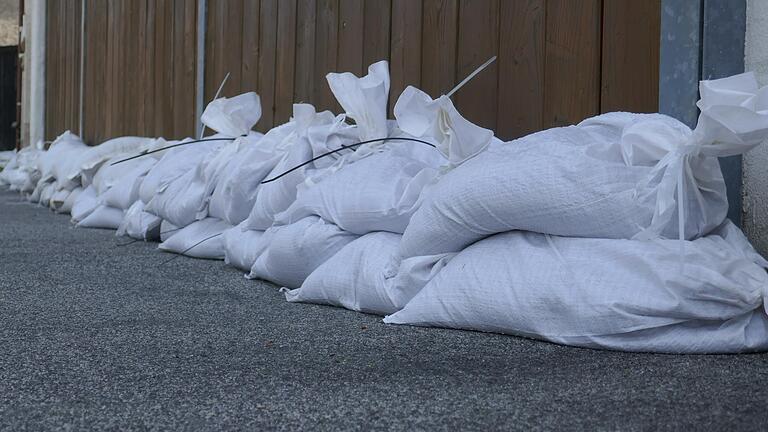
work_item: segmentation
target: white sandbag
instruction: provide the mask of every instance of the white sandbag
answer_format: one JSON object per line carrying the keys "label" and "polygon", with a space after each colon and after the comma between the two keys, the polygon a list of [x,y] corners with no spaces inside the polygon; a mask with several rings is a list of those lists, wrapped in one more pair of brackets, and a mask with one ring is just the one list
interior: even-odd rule
{"label": "white sandbag", "polygon": [[61,213],[66,214],[70,214],[78,197],[82,193],[84,189],[79,187],[72,190],[66,198],[58,210]]}
{"label": "white sandbag", "polygon": [[181,254],[192,257],[210,259],[224,259],[224,249],[222,233],[232,227],[227,222],[214,218],[207,218],[195,222],[175,232],[157,247],[161,250]]}
{"label": "white sandbag", "polygon": [[[693,241],[659,240],[648,241],[559,237],[521,231],[499,234],[474,244],[458,254],[435,278],[400,311],[384,319],[388,323],[448,327],[519,335],[575,346],[635,351],[686,353],[740,352],[768,349],[768,322],[763,302],[768,290],[767,262],[754,251],[742,233],[729,221],[710,235]],[[680,259],[680,244],[684,244],[684,265]]]}
{"label": "white sandbag", "polygon": [[[586,120],[578,126],[546,130],[500,146],[493,146],[444,176],[414,215],[401,243],[401,253],[405,257],[454,252],[490,234],[518,229],[567,236],[610,238],[677,238],[694,239],[707,233],[724,221],[728,206],[725,186],[717,157],[734,155],[748,150],[759,144],[768,134],[768,98],[761,97],[768,89],[758,90],[752,74],[702,83],[702,112],[695,132],[667,116],[620,113],[610,113]],[[717,92],[737,93],[745,98],[740,106],[726,105],[734,100]]]}
{"label": "white sandbag", "polygon": [[75,225],[79,228],[99,228],[116,230],[120,225],[124,216],[124,210],[112,207],[101,204]]}
{"label": "white sandbag", "polygon": [[235,225],[247,219],[255,203],[260,184],[273,169],[277,163],[282,157],[285,150],[282,146],[286,143],[286,139],[294,132],[294,125],[290,122],[272,129],[262,137],[257,137],[248,145],[243,147],[232,159],[220,177],[208,202],[207,212],[210,216],[219,218]]}
{"label": "white sandbag", "polygon": [[285,287],[298,288],[304,281],[317,267],[330,258],[343,247],[355,239],[356,235],[344,231],[335,225],[327,222],[316,216],[311,216],[289,225],[271,227],[264,234],[265,249],[255,262],[248,277],[266,280]]}
{"label": "white sandbag", "polygon": [[49,206],[52,210],[59,212],[60,208],[61,208],[68,197],[70,195],[71,191],[63,189],[59,189],[61,190],[56,190],[53,194],[50,199]]}
{"label": "white sandbag", "polygon": [[387,106],[390,83],[388,61],[380,61],[369,66],[368,73],[365,77],[359,78],[350,72],[340,73],[328,73],[326,78],[332,92],[349,117],[353,119],[358,127],[358,136],[361,141],[387,137]]}
{"label": "white sandbag", "polygon": [[103,163],[118,156],[127,157],[167,144],[162,138],[157,139],[131,136],[127,136],[110,139],[96,146],[90,147],[84,152],[78,155],[68,167],[65,178],[74,184],[82,184],[83,187],[90,185],[95,175]]}
{"label": "white sandbag", "polygon": [[95,189],[92,185],[85,188],[75,199],[70,212],[71,216],[71,220],[73,223],[77,223],[83,220],[90,214],[100,205]]}
{"label": "white sandbag", "polygon": [[39,204],[44,207],[49,207],[50,203],[50,200],[55,192],[55,183],[43,183],[43,186],[41,190]]}
{"label": "white sandbag", "polygon": [[200,119],[204,125],[224,135],[235,137],[248,134],[260,118],[262,113],[259,96],[254,92],[249,92],[230,98],[222,97],[211,102],[207,105]]}
{"label": "white sandbag", "polygon": [[338,306],[357,311],[384,315],[394,313],[405,305],[392,290],[384,277],[383,269],[393,255],[397,253],[400,235],[384,232],[374,232],[361,237],[349,243],[310,274],[299,288],[284,293],[288,302],[299,302],[323,304]]}
{"label": "white sandbag", "polygon": [[416,209],[423,188],[434,180],[438,175],[439,171],[411,158],[397,155],[390,151],[382,151],[342,167],[331,175],[326,176],[319,182],[305,182],[297,186],[297,198],[286,211],[276,216],[276,222],[283,224],[288,224],[311,215],[317,215],[337,225],[344,230],[360,235],[375,231],[403,232]]}
{"label": "white sandbag", "polygon": [[160,238],[161,242],[166,240],[172,236],[175,233],[181,230],[184,227],[178,227],[167,221],[162,220],[160,230]]}
{"label": "white sandbag", "polygon": [[493,132],[473,124],[459,114],[449,97],[444,95],[434,101],[425,93],[409,85],[400,96],[393,110],[399,127],[403,131],[413,136],[429,140],[435,143],[437,148],[447,160],[450,167],[454,167],[459,165],[484,151],[494,139]]}
{"label": "white sandbag", "polygon": [[[123,209],[128,209],[134,203],[139,200],[139,189],[144,178],[151,168],[156,164],[157,160],[153,158],[139,158],[111,166],[105,166],[100,169],[97,177],[101,175],[103,171],[108,169],[114,173],[114,177],[109,179],[109,184],[106,190],[100,193],[100,198],[102,202],[110,206]],[[104,179],[100,182],[102,185],[108,181]],[[115,172],[114,168],[120,168]]]}
{"label": "white sandbag", "polygon": [[9,185],[9,189],[20,192],[24,194],[33,192],[40,178],[40,173],[38,169],[38,160],[43,151],[32,146],[28,146],[16,153],[14,159],[10,161],[0,174],[0,181]]}
{"label": "white sandbag", "polygon": [[[244,153],[250,153],[251,149],[259,147],[264,135],[257,132],[249,132],[248,136],[239,137],[232,142],[224,144],[212,159],[208,161],[210,174],[205,179],[205,188],[202,201],[195,216],[198,220],[210,216],[224,220],[233,225],[238,224],[247,217],[254,201],[247,202],[251,194],[255,200],[255,190],[258,186],[258,181],[248,178],[232,177],[243,163],[250,163],[243,160]],[[269,159],[271,154],[262,153],[255,164],[259,165],[265,157]],[[213,213],[210,209],[211,202],[215,198]],[[267,173],[269,169],[263,168],[263,176]],[[233,214],[229,212],[234,211],[239,214]],[[234,191],[243,192],[241,195]]]}
{"label": "white sandbag", "polygon": [[[312,159],[314,153],[319,151],[320,147],[314,148],[307,136],[311,134],[315,136],[314,142],[318,145],[334,145],[320,137],[327,137],[337,130],[340,118],[334,118],[332,114],[326,111],[317,114],[311,105],[303,104],[294,104],[294,111],[292,119],[289,123],[293,131],[285,137],[279,147],[284,149],[284,154],[265,180],[271,180],[291,169]],[[254,204],[246,223],[247,228],[253,230],[265,230],[273,224],[275,215],[285,210],[296,198],[296,186],[304,180],[308,170],[316,169],[314,164],[308,164],[274,181],[260,185]]]}
{"label": "white sandbag", "polygon": [[[215,181],[215,176],[219,173],[221,164],[226,163],[228,158],[221,157],[217,158],[223,147],[233,145],[231,141],[224,142],[220,141],[210,141],[218,144],[214,149],[206,153],[200,162],[192,169],[175,178],[159,189],[147,204],[145,210],[162,218],[178,226],[186,226],[197,220],[197,216],[209,192],[208,184]],[[224,153],[231,157],[229,152]]]}
{"label": "white sandbag", "polygon": [[[203,141],[177,147],[164,151],[160,159],[153,167],[145,177],[140,187],[139,194],[141,200],[147,205],[157,193],[163,190],[174,180],[193,169],[210,153],[221,146],[222,141]],[[185,141],[179,142],[169,142],[168,145],[172,145],[180,143]]]}
{"label": "white sandbag", "polygon": [[116,236],[128,236],[135,239],[147,241],[156,241],[160,239],[160,230],[162,220],[158,217],[144,211],[144,203],[138,199],[127,209],[120,225],[117,230]]}
{"label": "white sandbag", "polygon": [[261,240],[265,231],[257,231],[244,229],[244,223],[237,225],[223,232],[224,250],[225,255],[224,259],[225,263],[243,271],[249,272],[258,257],[262,253],[267,244]]}
{"label": "white sandbag", "polygon": [[77,159],[77,156],[88,149],[88,148],[77,135],[73,134],[69,131],[65,131],[54,140],[47,151],[42,153],[38,159],[38,168],[41,173],[41,179],[45,182],[55,181],[59,178],[66,183],[65,173],[66,169],[72,161]]}

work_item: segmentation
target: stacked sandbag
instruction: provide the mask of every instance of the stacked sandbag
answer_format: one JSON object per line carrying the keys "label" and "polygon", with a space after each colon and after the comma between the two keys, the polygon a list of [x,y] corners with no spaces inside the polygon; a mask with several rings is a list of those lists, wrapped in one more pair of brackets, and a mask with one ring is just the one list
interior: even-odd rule
{"label": "stacked sandbag", "polygon": [[23,194],[29,194],[33,192],[40,177],[37,160],[44,151],[32,146],[29,146],[22,149],[16,153],[0,173],[0,184],[7,185],[11,191],[18,191]]}
{"label": "stacked sandbag", "polygon": [[767,262],[754,251],[738,228],[728,222],[707,236],[684,243],[681,257],[680,241],[660,239],[648,241],[562,237],[522,231],[513,231],[496,235],[478,242],[463,250],[401,310],[385,318],[386,323],[449,327],[511,334],[577,346],[635,351],[686,353],[741,352],[768,349],[768,320],[764,304],[768,289]]}
{"label": "stacked sandbag", "polygon": [[45,207],[49,207],[54,210],[60,210],[70,193],[80,185],[70,181],[66,177],[71,167],[83,153],[87,151],[89,147],[76,135],[67,130],[54,140],[47,151],[40,153],[37,159],[38,170],[40,173],[40,177],[35,188],[29,198],[31,202],[36,202]]}

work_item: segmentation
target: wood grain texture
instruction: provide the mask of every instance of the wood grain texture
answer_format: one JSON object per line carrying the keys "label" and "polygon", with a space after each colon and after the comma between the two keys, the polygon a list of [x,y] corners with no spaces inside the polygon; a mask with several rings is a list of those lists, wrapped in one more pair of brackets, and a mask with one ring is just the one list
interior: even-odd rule
{"label": "wood grain texture", "polygon": [[601,11],[602,2],[598,0],[573,1],[569,0],[548,0],[547,5],[545,54],[545,68],[543,122],[544,128],[574,124],[585,118],[600,113],[600,91]]}
{"label": "wood grain texture", "polygon": [[[491,57],[498,54],[499,42],[499,0],[461,0],[459,14],[459,38],[457,60],[457,81],[461,80]],[[477,124],[490,129],[495,129],[497,112],[498,96],[498,63],[494,62],[458,91],[453,98],[457,107],[467,119]]]}
{"label": "wood grain texture", "polygon": [[395,102],[405,88],[410,85],[420,88],[421,82],[422,30],[422,20],[423,4],[422,0],[393,0],[392,7],[390,53],[390,65],[391,79],[389,105],[389,112],[391,117]]}
{"label": "wood grain texture", "polygon": [[459,0],[424,0],[423,11],[423,29],[422,54],[421,89],[428,93],[435,98],[447,93],[457,82],[456,74],[457,70],[458,15],[459,9]]}
{"label": "wood grain texture", "polygon": [[260,129],[265,131],[274,126],[287,122],[291,118],[294,95],[294,82],[297,44],[296,35],[296,11],[297,5],[296,0],[279,0],[278,5],[278,23],[275,74],[274,105],[274,116],[271,126],[264,121],[259,124]]}
{"label": "wood grain texture", "polygon": [[496,134],[507,139],[523,136],[541,129],[543,124],[544,74],[545,4],[545,0],[523,0],[511,2],[502,1],[500,5],[500,33],[498,66],[499,70],[498,85],[498,107],[496,127]]}
{"label": "wood grain texture", "polygon": [[[362,76],[371,62],[389,60],[391,80],[389,111],[406,85],[418,86],[434,97],[445,93],[490,56],[498,54],[498,60],[453,96],[453,100],[463,116],[496,132],[501,139],[511,139],[551,126],[573,124],[589,116],[611,110],[656,111],[658,93],[659,0],[207,0],[204,100],[208,104],[227,72],[231,75],[222,95],[233,96],[246,91],[258,91],[264,115],[256,127],[263,132],[290,119],[293,102],[313,103],[318,109],[342,110],[327,86],[326,73],[346,70]],[[84,138],[93,144],[118,135],[129,134],[181,138],[194,133],[197,0],[87,0],[83,114]],[[46,137],[50,140],[67,129],[77,130],[79,119],[79,0],[60,0],[48,5],[46,97]]]}
{"label": "wood grain texture", "polygon": [[658,97],[660,42],[660,0],[635,1],[631,0],[611,0],[603,2],[602,71],[601,78],[601,112],[617,111],[644,112],[658,112]]}

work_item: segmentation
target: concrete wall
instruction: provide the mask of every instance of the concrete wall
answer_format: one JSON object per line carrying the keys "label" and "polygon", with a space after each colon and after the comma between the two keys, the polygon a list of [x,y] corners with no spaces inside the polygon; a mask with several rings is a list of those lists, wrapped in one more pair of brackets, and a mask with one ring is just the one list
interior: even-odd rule
{"label": "concrete wall", "polygon": [[[743,203],[744,219],[743,217],[745,231],[755,246],[764,256],[768,256],[768,142],[753,150],[744,156],[743,163],[744,198]],[[749,71],[755,71],[761,84],[768,85],[768,0],[747,0],[747,18],[745,52],[745,69]]]}
{"label": "concrete wall", "polygon": [[0,0],[0,46],[18,45],[18,34],[19,30],[18,26],[19,0]]}

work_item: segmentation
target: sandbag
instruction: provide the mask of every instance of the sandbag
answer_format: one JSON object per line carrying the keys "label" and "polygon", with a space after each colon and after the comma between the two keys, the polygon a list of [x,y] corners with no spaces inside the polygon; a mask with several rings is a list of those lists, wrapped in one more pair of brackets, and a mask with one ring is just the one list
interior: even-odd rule
{"label": "sandbag", "polygon": [[160,228],[162,220],[158,217],[144,211],[144,203],[138,199],[126,210],[122,221],[116,232],[116,236],[128,236],[135,239],[147,241],[156,241],[160,239]]}
{"label": "sandbag", "polygon": [[55,192],[55,183],[44,183],[40,193],[40,198],[39,202],[41,206],[45,207],[49,207],[51,198]]}
{"label": "sandbag", "polygon": [[[221,146],[221,141],[205,141],[193,143],[165,150],[159,160],[147,174],[141,184],[139,191],[139,197],[147,205],[157,193],[164,190],[172,181],[195,168],[208,154]],[[190,138],[179,142],[169,142],[168,145],[172,145],[190,141]],[[152,157],[154,154],[146,157]]]}
{"label": "sandbag", "polygon": [[768,89],[758,90],[753,75],[745,74],[721,80],[702,82],[701,114],[695,132],[670,117],[657,114],[610,113],[588,119],[576,126],[546,130],[499,146],[495,145],[443,176],[412,218],[401,243],[401,255],[407,257],[455,252],[488,235],[517,229],[567,236],[629,239],[677,238],[692,239],[705,235],[724,221],[728,207],[725,186],[717,157],[739,154],[756,146],[768,135],[768,98],[762,97]]}
{"label": "sandbag", "polygon": [[128,157],[139,153],[142,151],[152,149],[165,144],[163,138],[157,139],[132,136],[125,136],[108,140],[96,146],[90,147],[75,158],[73,158],[65,173],[65,180],[75,185],[89,186],[97,172],[105,162],[118,156]]}
{"label": "sandbag", "polygon": [[242,148],[232,159],[222,174],[214,189],[207,206],[207,214],[225,220],[231,224],[236,225],[248,218],[257,198],[260,184],[283,156],[284,150],[281,146],[294,130],[293,126],[290,122],[272,129],[265,135],[255,140],[249,145]]}
{"label": "sandbag", "polygon": [[236,137],[248,134],[261,117],[262,111],[259,96],[254,92],[247,92],[231,98],[222,97],[212,101],[207,105],[201,117],[201,122],[208,127],[215,131],[227,136]]}
{"label": "sandbag", "polygon": [[147,204],[146,211],[156,215],[178,226],[186,226],[195,221],[208,193],[207,184],[212,181],[222,163],[227,161],[216,157],[224,146],[231,145],[233,142],[218,142],[217,146],[205,155],[202,160],[191,169],[171,181],[165,186],[157,190],[155,194]]}
{"label": "sandbag", "polygon": [[283,224],[288,224],[311,215],[317,215],[337,225],[344,230],[360,235],[375,231],[387,231],[401,234],[405,229],[420,200],[422,189],[436,178],[439,171],[426,165],[420,161],[395,154],[390,151],[382,151],[342,167],[331,175],[326,176],[319,182],[305,182],[298,185],[296,201],[284,212],[276,216],[276,222]]}
{"label": "sandbag", "polygon": [[61,213],[66,214],[70,214],[77,199],[84,189],[79,187],[72,190],[66,198],[58,210]]}
{"label": "sandbag", "polygon": [[[247,136],[239,137],[232,142],[224,144],[212,159],[206,162],[210,167],[205,170],[210,172],[205,179],[205,188],[203,192],[203,198],[195,216],[198,220],[210,216],[225,220],[232,225],[236,225],[246,218],[252,207],[254,201],[248,201],[252,196],[255,200],[255,190],[258,186],[258,182],[250,178],[234,177],[238,167],[245,163],[243,156],[253,148],[259,147],[264,135],[257,132],[250,132]],[[271,155],[262,153],[254,165],[259,165],[265,156],[268,160]],[[265,176],[270,168],[265,168],[261,170]],[[215,199],[213,212],[211,212],[211,201]]]}
{"label": "sandbag", "polygon": [[763,305],[768,289],[767,262],[754,251],[740,230],[728,221],[708,236],[691,241],[657,239],[650,241],[572,238],[520,231],[499,234],[476,243],[459,253],[400,311],[385,318],[386,323],[449,327],[512,334],[576,346],[634,351],[685,353],[713,353],[742,352],[768,349],[768,321]]}
{"label": "sandbag", "polygon": [[[46,182],[56,181],[60,179],[63,183],[68,183],[65,174],[69,164],[76,160],[78,155],[87,150],[88,146],[84,144],[80,138],[69,131],[65,131],[54,140],[47,151],[42,153],[38,159],[38,168],[41,173],[41,181]],[[78,185],[72,185],[73,188]]]}
{"label": "sandbag", "polygon": [[224,251],[222,233],[232,227],[227,222],[214,218],[208,218],[194,222],[177,231],[172,234],[157,247],[161,250],[171,252],[197,258],[214,259],[224,259]]}
{"label": "sandbag", "polygon": [[316,216],[311,216],[289,225],[271,227],[265,232],[262,240],[266,245],[265,249],[255,262],[248,277],[266,280],[285,287],[298,288],[304,281],[316,268],[357,237],[356,235],[344,231],[335,225],[327,222]]}
{"label": "sandbag", "polygon": [[87,187],[75,198],[71,211],[71,221],[74,223],[78,223],[84,219],[100,205],[95,189],[92,185]]}
{"label": "sandbag", "polygon": [[[113,177],[108,180],[109,185],[103,185],[104,190],[100,193],[99,197],[102,202],[110,206],[127,210],[133,204],[139,200],[139,192],[142,181],[151,168],[156,164],[157,160],[153,158],[139,158],[111,166],[106,166],[99,170],[97,177],[101,175],[103,171],[109,171],[113,172]],[[103,179],[100,183],[107,183],[107,179]]]}
{"label": "sandbag", "polygon": [[101,204],[94,209],[84,218],[78,222],[77,221],[76,227],[81,228],[99,228],[116,230],[120,225],[124,216],[124,210]]}
{"label": "sandbag", "polygon": [[338,306],[357,311],[384,315],[394,313],[405,305],[391,289],[384,277],[383,270],[392,255],[396,254],[401,235],[384,232],[375,232],[363,236],[351,242],[322,264],[309,275],[299,288],[285,292],[286,301],[324,304]]}
{"label": "sandbag", "polygon": [[[280,160],[271,171],[266,180],[274,179],[291,169],[312,159],[319,148],[314,148],[307,135],[315,135],[315,142],[319,145],[333,145],[330,141],[321,139],[322,136],[328,137],[334,133],[343,122],[343,118],[334,118],[332,114],[326,111],[317,114],[311,105],[301,104],[294,104],[294,114],[289,124],[293,131],[285,137],[279,146],[284,150]],[[296,186],[304,180],[307,171],[316,168],[314,164],[309,164],[273,181],[260,185],[253,207],[246,221],[246,228],[253,230],[265,230],[273,224],[275,215],[285,210],[296,198]]]}
{"label": "sandbag", "polygon": [[64,203],[68,197],[71,193],[71,191],[63,189],[61,189],[54,192],[50,199],[49,206],[53,211],[59,212]]}
{"label": "sandbag", "polygon": [[243,271],[250,272],[251,268],[262,251],[267,245],[262,240],[264,231],[245,230],[242,223],[227,230],[223,233],[224,249],[224,259],[225,263]]}

